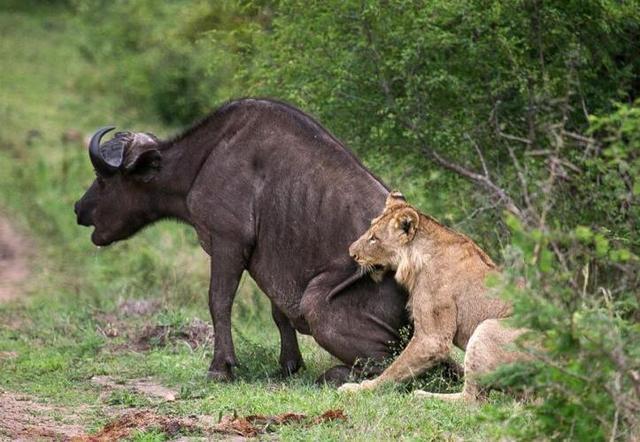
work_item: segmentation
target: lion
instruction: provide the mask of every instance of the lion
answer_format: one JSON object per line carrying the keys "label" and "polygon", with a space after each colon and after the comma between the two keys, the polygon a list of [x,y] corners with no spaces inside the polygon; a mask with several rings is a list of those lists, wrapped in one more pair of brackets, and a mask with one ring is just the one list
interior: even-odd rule
{"label": "lion", "polygon": [[525,330],[509,328],[502,322],[512,314],[511,304],[491,295],[485,285],[487,275],[500,273],[497,266],[485,252],[468,237],[442,225],[433,218],[420,212],[406,202],[401,193],[393,192],[388,196],[383,213],[372,221],[369,230],[350,246],[349,253],[364,270],[378,272],[388,270],[395,271],[395,278],[409,293],[408,307],[414,322],[414,333],[412,339],[394,362],[376,378],[358,383],[348,383],[339,388],[342,392],[374,389],[385,383],[400,382],[419,375],[438,362],[447,358],[453,345],[465,351],[464,366],[465,382],[462,393],[440,394],[416,391],[416,396],[472,402],[483,399],[486,392],[481,388],[478,377],[493,370],[499,365],[524,360],[525,354],[510,347]]}

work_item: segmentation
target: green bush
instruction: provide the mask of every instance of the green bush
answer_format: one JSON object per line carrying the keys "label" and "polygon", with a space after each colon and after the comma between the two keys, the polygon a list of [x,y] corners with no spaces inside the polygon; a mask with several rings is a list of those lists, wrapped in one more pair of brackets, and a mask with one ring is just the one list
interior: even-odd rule
{"label": "green bush", "polygon": [[76,0],[77,22],[83,29],[84,38],[79,44],[83,53],[100,68],[108,73],[108,84],[101,86],[121,89],[124,101],[123,106],[135,108],[143,114],[155,115],[168,125],[186,125],[210,112],[216,105],[232,96],[235,89],[234,73],[238,68],[238,58],[250,49],[254,21],[260,19],[259,11],[230,2],[211,2],[204,0],[181,0],[173,2],[160,2],[145,0],[133,2],[123,1]]}
{"label": "green bush", "polygon": [[[640,430],[637,411],[640,404],[640,357],[638,315],[640,304],[639,282],[640,259],[621,246],[603,245],[606,241],[600,233],[580,226],[572,232],[560,229],[546,232],[528,231],[513,217],[509,223],[513,230],[514,240],[509,250],[509,283],[504,292],[514,303],[514,323],[532,330],[524,346],[535,358],[533,366],[504,367],[492,376],[491,382],[532,393],[539,400],[527,404],[525,411],[534,417],[526,427],[514,419],[508,428],[509,435],[533,440],[542,433],[553,439],[597,440],[634,440]],[[555,241],[561,246],[563,259],[567,259],[566,267],[554,256],[542,257],[549,241]],[[527,283],[522,287],[523,278]]]}
{"label": "green bush", "polygon": [[[500,207],[522,212],[547,165],[548,126],[565,120],[564,130],[579,135],[588,129],[588,114],[606,114],[613,110],[612,101],[633,99],[638,93],[639,59],[626,55],[639,51],[640,3],[598,2],[477,1],[445,2],[440,0],[401,2],[354,1],[313,3],[290,0],[277,3],[271,25],[254,39],[257,48],[238,75],[254,95],[280,96],[311,112],[363,157],[368,165],[394,187],[406,189],[409,197],[424,209],[475,234],[497,256],[509,235],[499,215]],[[559,218],[580,222],[583,216],[569,200],[554,207]],[[582,146],[575,145],[573,155],[581,156]],[[594,219],[605,215],[603,210],[591,215]]]}

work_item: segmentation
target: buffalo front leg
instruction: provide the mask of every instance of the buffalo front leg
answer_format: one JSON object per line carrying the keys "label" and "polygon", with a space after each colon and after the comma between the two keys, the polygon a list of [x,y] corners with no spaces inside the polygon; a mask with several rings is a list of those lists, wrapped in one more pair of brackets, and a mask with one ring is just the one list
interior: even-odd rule
{"label": "buffalo front leg", "polygon": [[278,328],[281,340],[281,344],[279,361],[283,376],[289,376],[297,372],[304,365],[298,344],[296,332],[286,315],[272,302],[272,317]]}
{"label": "buffalo front leg", "polygon": [[236,359],[231,330],[231,311],[234,298],[244,266],[241,253],[233,253],[231,247],[227,247],[223,244],[216,243],[219,249],[225,253],[211,255],[211,277],[209,295],[209,306],[214,328],[214,352],[213,359],[208,372],[209,379],[217,381],[229,381],[233,379],[232,367],[236,365]]}

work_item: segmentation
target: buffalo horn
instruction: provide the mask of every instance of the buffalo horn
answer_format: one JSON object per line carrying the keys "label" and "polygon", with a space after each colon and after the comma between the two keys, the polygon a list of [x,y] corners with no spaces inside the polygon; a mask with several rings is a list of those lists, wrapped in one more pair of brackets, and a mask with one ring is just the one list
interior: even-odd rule
{"label": "buffalo horn", "polygon": [[89,144],[89,153],[92,164],[98,173],[106,175],[112,174],[119,169],[119,165],[109,164],[104,158],[101,152],[100,145],[101,138],[108,132],[114,129],[114,126],[107,126],[96,131],[92,137]]}

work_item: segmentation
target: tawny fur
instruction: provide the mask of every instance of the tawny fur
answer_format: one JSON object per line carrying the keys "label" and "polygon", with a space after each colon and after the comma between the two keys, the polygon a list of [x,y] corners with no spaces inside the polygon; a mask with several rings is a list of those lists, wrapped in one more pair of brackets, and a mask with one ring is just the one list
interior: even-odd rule
{"label": "tawny fur", "polygon": [[420,396],[436,397],[441,399],[474,401],[482,397],[477,380],[478,376],[494,370],[498,365],[523,359],[524,355],[512,349],[513,341],[524,331],[508,328],[501,322],[511,314],[511,305],[492,295],[484,284],[488,274],[499,272],[497,267],[488,255],[469,238],[442,225],[432,218],[419,212],[407,203],[401,194],[393,193],[388,196],[384,212],[372,221],[369,230],[350,247],[350,254],[365,268],[384,268],[395,271],[395,279],[409,291],[408,308],[414,320],[414,335],[399,357],[377,378],[357,384],[345,384],[340,389],[344,391],[371,389],[388,382],[401,382],[422,373],[439,361],[447,358],[453,344],[465,351],[465,383],[462,393],[447,395],[423,392],[415,392]]}

